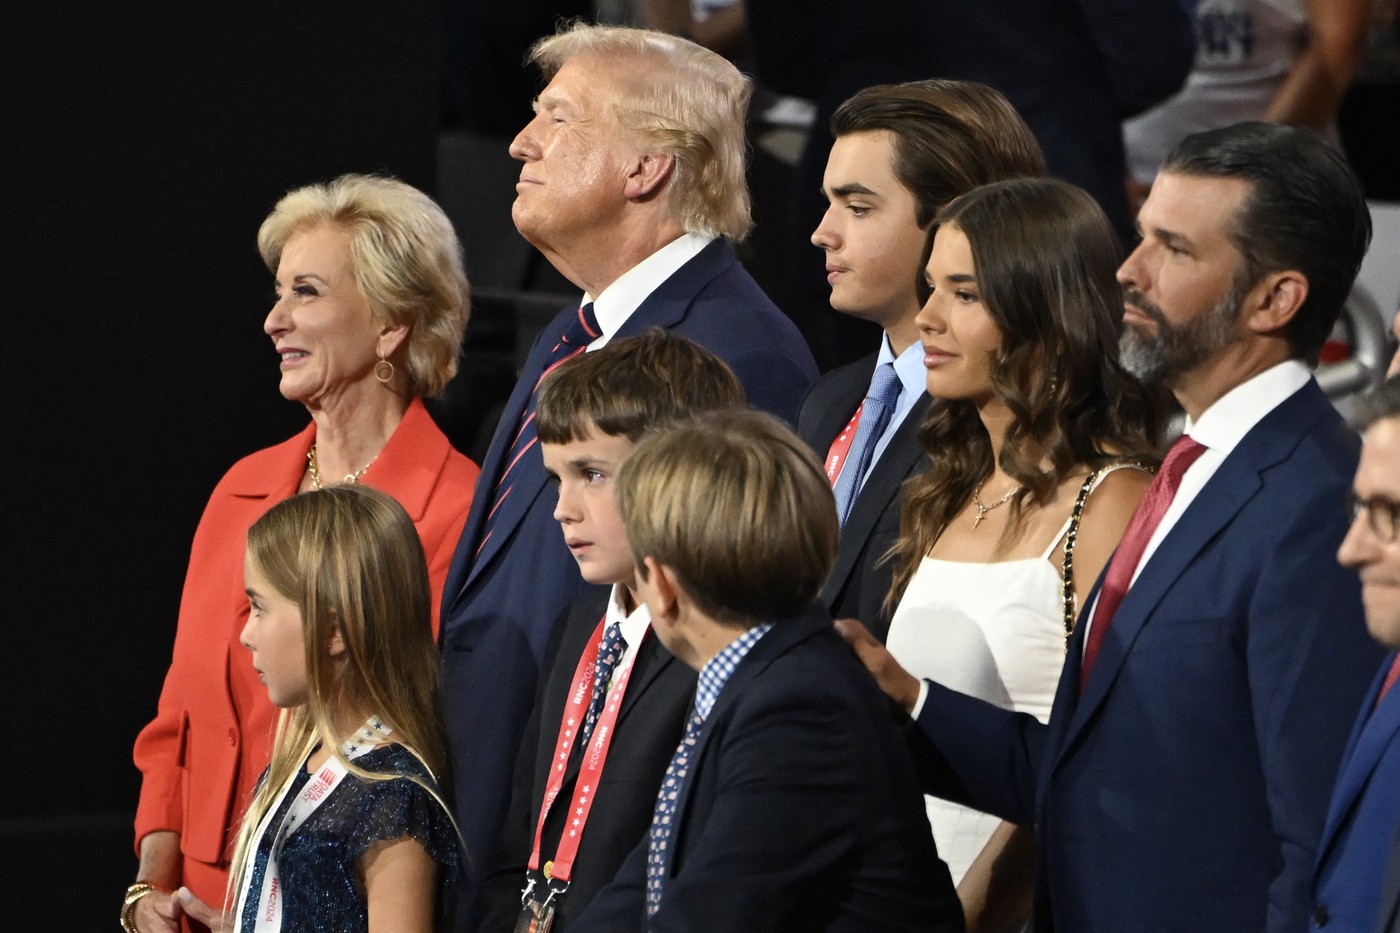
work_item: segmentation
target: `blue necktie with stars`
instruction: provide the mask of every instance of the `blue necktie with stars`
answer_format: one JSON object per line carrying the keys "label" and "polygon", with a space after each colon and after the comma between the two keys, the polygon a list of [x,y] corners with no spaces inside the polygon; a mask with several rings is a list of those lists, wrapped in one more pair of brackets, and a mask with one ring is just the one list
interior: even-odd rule
{"label": "blue necktie with stars", "polygon": [[589,706],[586,711],[584,724],[575,747],[581,748],[587,745],[600,714],[605,704],[608,687],[615,669],[627,647],[626,642],[622,635],[619,622],[614,622],[607,627],[599,645],[592,694]]}
{"label": "blue necktie with stars", "polygon": [[689,759],[704,721],[698,711],[693,710],[682,739],[665,774],[656,805],[650,832],[646,873],[646,909],[648,918],[657,912],[660,906],[667,862],[667,848],[673,825],[673,820],[680,792],[687,778]]}

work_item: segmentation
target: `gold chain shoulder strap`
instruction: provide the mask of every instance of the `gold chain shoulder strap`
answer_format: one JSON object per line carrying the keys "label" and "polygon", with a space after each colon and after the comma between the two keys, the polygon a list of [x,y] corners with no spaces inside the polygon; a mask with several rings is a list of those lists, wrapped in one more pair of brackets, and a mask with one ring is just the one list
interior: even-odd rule
{"label": "gold chain shoulder strap", "polygon": [[1081,516],[1090,493],[1102,477],[1120,468],[1131,468],[1150,471],[1148,467],[1135,461],[1120,461],[1107,464],[1090,473],[1081,486],[1072,511],[1069,527],[1066,533],[1062,569],[1063,619],[1066,648],[1073,633],[1076,617],[1076,606],[1073,576],[1073,555]]}

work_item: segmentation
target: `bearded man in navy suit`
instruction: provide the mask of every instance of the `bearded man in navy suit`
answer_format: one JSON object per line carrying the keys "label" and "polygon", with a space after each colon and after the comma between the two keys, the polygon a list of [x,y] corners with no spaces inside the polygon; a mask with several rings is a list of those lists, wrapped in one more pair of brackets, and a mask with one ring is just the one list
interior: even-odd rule
{"label": "bearded man in navy suit", "polygon": [[1358,580],[1334,559],[1347,527],[1340,504],[1356,471],[1358,442],[1310,375],[1370,242],[1370,217],[1359,183],[1342,156],[1309,130],[1252,122],[1190,136],[1171,154],[1138,217],[1143,239],[1118,272],[1125,294],[1122,362],[1140,378],[1167,386],[1185,410],[1187,423],[1077,621],[1048,725],[908,676],[870,636],[847,624],[844,631],[890,695],[915,717],[910,739],[922,760],[927,791],[1035,828],[1037,855],[1034,927],[1041,932],[1300,931],[1308,926],[1313,865],[1348,729],[1381,656],[1364,632]]}
{"label": "bearded man in navy suit", "polygon": [[578,567],[559,534],[532,425],[535,387],[544,372],[564,356],[658,326],[688,337],[721,357],[742,381],[751,404],[791,420],[818,371],[802,336],[740,266],[728,241],[742,239],[751,225],[744,171],[744,122],[751,84],[728,61],[688,41],[656,32],[580,24],[538,43],[530,56],[550,81],[535,102],[535,116],[510,145],[512,155],[523,162],[512,214],[518,230],[585,294],[540,332],[496,429],[442,597],[443,702],[454,773],[455,805],[471,861],[455,922],[460,930],[472,926],[470,903],[481,868],[493,858],[508,799],[511,773],[549,636],[557,619],[582,587]]}

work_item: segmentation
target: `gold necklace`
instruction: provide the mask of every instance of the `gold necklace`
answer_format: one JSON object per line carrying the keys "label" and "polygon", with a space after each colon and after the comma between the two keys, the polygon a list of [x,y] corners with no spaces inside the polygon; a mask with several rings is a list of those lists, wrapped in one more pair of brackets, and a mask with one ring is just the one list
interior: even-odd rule
{"label": "gold necklace", "polygon": [[[307,453],[308,466],[308,474],[314,489],[321,490],[323,487],[318,468],[316,446],[314,444]],[[341,484],[356,484],[377,458],[377,454],[371,460],[358,470],[345,476]]]}
{"label": "gold necklace", "polygon": [[972,501],[977,513],[974,520],[974,530],[978,527],[987,513],[1007,503],[1018,493],[1022,490],[1023,485],[1018,485],[998,500],[990,505],[985,505],[980,498],[980,492],[986,480],[979,482],[973,493]]}

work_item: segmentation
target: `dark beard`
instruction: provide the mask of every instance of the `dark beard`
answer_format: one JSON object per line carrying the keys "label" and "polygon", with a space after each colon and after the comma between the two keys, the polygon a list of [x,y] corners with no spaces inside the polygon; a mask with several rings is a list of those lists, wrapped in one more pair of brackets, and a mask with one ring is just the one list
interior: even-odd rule
{"label": "dark beard", "polygon": [[1128,287],[1124,289],[1124,302],[1141,312],[1155,323],[1157,331],[1154,336],[1127,322],[1120,338],[1120,360],[1125,369],[1143,383],[1151,385],[1169,381],[1194,368],[1236,340],[1234,328],[1243,298],[1242,290],[1234,289],[1204,313],[1181,324],[1171,324],[1161,309],[1136,289]]}

